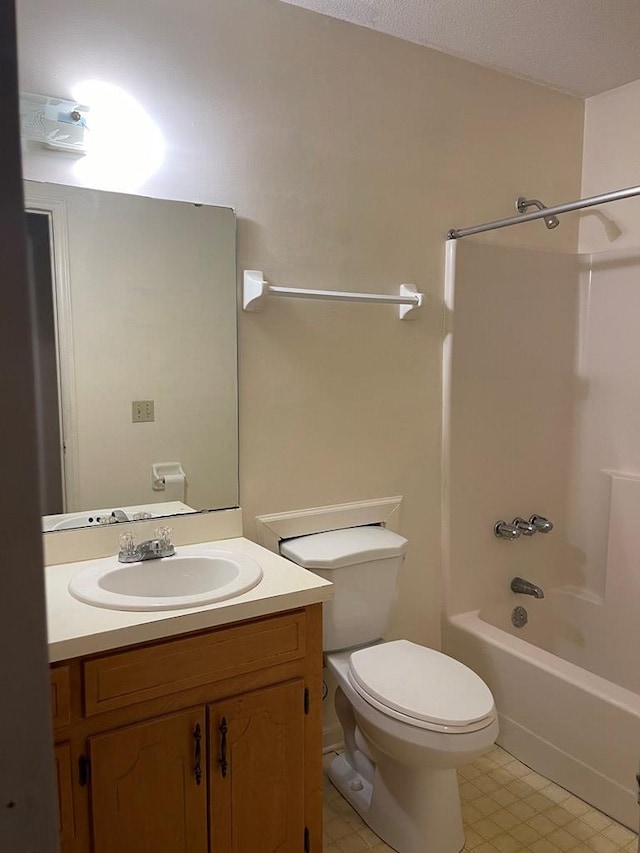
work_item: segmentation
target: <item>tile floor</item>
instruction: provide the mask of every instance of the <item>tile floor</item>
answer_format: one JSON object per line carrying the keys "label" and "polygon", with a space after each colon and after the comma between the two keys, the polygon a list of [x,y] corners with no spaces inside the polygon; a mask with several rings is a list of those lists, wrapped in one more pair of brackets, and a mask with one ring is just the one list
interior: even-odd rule
{"label": "tile floor", "polygon": [[[495,747],[488,754],[459,771],[459,778],[466,840],[465,851],[482,853],[637,853],[637,836],[550,781],[534,772],[499,747]],[[392,850],[365,825],[357,814],[325,778],[324,853],[381,853]],[[331,762],[334,752],[325,757],[325,768]]]}

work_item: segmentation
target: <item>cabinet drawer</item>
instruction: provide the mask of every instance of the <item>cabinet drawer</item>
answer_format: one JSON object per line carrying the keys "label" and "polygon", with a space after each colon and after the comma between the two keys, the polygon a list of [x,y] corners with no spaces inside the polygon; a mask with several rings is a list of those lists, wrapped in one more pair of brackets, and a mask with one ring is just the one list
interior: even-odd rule
{"label": "cabinet drawer", "polygon": [[52,721],[54,730],[70,724],[71,715],[70,706],[70,677],[68,665],[50,670],[50,687],[51,709]]}
{"label": "cabinet drawer", "polygon": [[281,616],[265,618],[227,628],[216,629],[210,633],[95,659],[84,662],[84,691],[85,713],[89,716],[164,696],[302,658],[305,654],[305,616],[303,611],[293,611]]}

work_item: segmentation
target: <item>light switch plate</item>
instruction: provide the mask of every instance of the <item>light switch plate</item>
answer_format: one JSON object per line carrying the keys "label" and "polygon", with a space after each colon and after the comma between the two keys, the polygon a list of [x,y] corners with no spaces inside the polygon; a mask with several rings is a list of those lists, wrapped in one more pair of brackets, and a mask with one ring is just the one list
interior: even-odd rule
{"label": "light switch plate", "polygon": [[151,422],[155,421],[154,412],[154,400],[140,400],[138,401],[132,401],[132,423]]}

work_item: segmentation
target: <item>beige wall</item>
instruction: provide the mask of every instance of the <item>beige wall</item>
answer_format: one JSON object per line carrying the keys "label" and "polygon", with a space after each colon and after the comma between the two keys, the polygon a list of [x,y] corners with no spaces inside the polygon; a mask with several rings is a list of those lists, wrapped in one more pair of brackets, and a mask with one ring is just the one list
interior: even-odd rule
{"label": "beige wall", "polygon": [[[214,4],[155,2],[154,11],[119,0],[104,5],[75,0],[19,0],[23,89],[65,97],[81,79],[98,78],[123,87],[143,105],[165,134],[166,154],[162,168],[139,189],[148,194],[234,206],[239,218],[239,268],[259,268],[276,284],[393,292],[402,281],[413,282],[430,295],[417,321],[400,323],[393,308],[283,301],[240,319],[240,493],[249,537],[257,514],[403,493],[402,532],[411,540],[394,623],[395,633],[438,645],[440,610],[440,455],[443,238],[449,228],[509,215],[518,193],[536,195],[549,204],[579,195],[583,108],[582,101],[369,30],[330,19],[272,0],[220,0]],[[65,158],[42,151],[25,162],[26,177],[77,183]],[[547,232],[539,223],[495,234],[495,241],[548,245]],[[577,233],[570,223],[555,231],[555,246],[573,249]]]}
{"label": "beige wall", "polygon": [[[582,182],[582,196],[589,196],[638,185],[640,181],[639,155],[640,147],[640,111],[637,106],[640,99],[640,80],[587,99],[585,103],[584,150]],[[640,197],[597,207],[597,211],[585,211],[581,214],[580,235],[580,251],[584,253],[634,247],[640,245]]]}

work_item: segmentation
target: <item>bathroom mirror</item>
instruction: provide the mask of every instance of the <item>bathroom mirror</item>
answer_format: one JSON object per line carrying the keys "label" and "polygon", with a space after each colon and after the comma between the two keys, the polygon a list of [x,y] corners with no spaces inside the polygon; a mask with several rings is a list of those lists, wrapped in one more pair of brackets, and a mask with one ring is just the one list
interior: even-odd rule
{"label": "bathroom mirror", "polygon": [[36,362],[39,409],[43,530],[56,530],[108,522],[115,518],[149,517],[238,506],[236,277],[235,264],[235,216],[233,210],[59,185],[25,182],[30,277],[36,298],[37,332]]}

